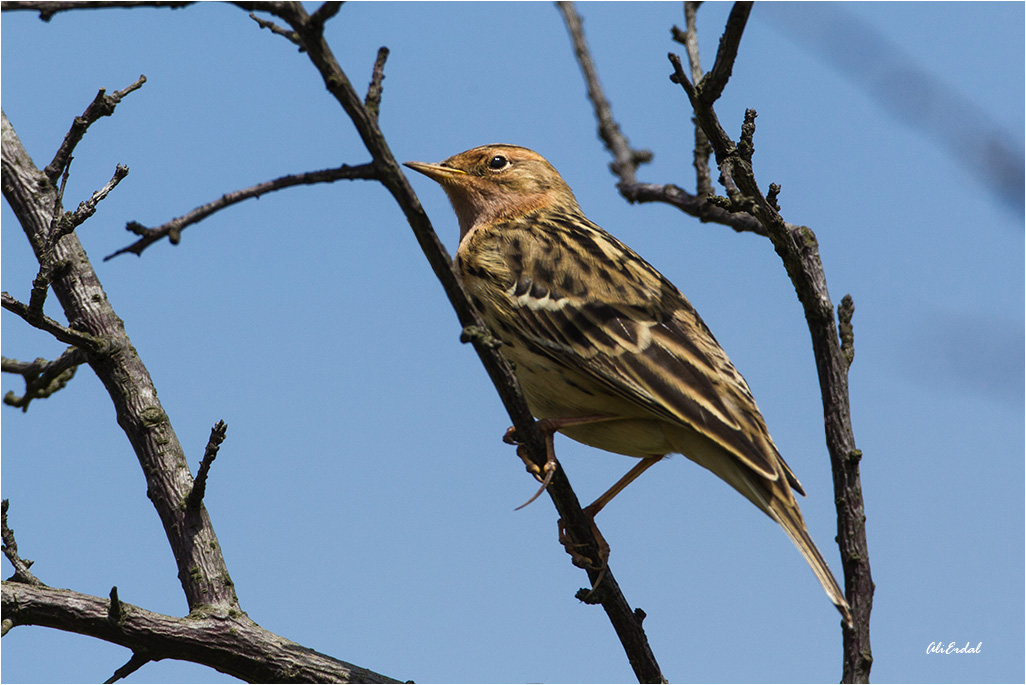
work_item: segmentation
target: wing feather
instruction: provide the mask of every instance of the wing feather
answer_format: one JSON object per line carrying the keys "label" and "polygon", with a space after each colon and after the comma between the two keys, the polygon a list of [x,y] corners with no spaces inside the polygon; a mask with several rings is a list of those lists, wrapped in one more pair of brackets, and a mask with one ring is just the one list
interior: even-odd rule
{"label": "wing feather", "polygon": [[[496,308],[510,317],[506,323],[533,351],[576,373],[583,373],[613,393],[664,419],[698,432],[737,456],[748,467],[769,481],[778,479],[781,465],[787,481],[801,493],[801,486],[779,455],[747,385],[693,307],[673,285],[633,251],[596,226],[574,219],[555,223],[545,240],[545,255],[530,252],[531,240],[515,240],[515,257],[508,239],[506,263],[513,277],[505,307]],[[609,273],[609,278],[583,276],[597,269]]]}

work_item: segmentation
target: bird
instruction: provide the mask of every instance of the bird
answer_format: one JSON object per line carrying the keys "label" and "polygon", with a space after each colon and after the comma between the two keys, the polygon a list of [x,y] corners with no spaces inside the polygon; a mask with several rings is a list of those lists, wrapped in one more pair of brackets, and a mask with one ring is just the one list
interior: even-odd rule
{"label": "bird", "polygon": [[441,184],[459,221],[460,239],[453,266],[472,304],[499,344],[498,351],[510,362],[529,407],[548,437],[549,461],[553,463],[552,433],[557,431],[580,443],[642,460],[584,511],[593,516],[639,475],[667,455],[679,453],[714,473],[780,525],[804,558],[848,626],[853,626],[848,602],[807,529],[794,492],[805,495],[803,487],[774,444],[750,388],[687,298],[665,277],[629,247],[586,217],[567,182],[543,156],[523,146],[493,143],[461,152],[437,164],[407,161],[404,165]]}

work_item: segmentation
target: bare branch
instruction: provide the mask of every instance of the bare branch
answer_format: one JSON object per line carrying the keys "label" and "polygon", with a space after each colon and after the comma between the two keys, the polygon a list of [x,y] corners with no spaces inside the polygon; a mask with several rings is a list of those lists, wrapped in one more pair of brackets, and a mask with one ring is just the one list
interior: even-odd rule
{"label": "bare branch", "polygon": [[582,21],[572,2],[561,1],[556,3],[562,15],[573,44],[576,56],[587,86],[588,96],[593,105],[598,126],[599,135],[614,158],[610,168],[623,184],[630,185],[636,183],[636,170],[640,165],[651,161],[653,157],[651,151],[632,149],[613,116],[611,106],[605,97],[583,32]]}
{"label": "bare branch", "polygon": [[306,50],[297,32],[282,28],[273,22],[268,20],[263,19],[257,16],[253,13],[248,14],[258,25],[261,29],[265,29],[270,31],[285,38],[299,47],[301,52]]}
{"label": "bare branch", "polygon": [[[682,33],[675,25],[672,29],[675,39],[684,44],[690,65],[692,81],[696,83],[702,78],[702,72],[698,44],[696,15],[700,2],[687,1],[684,7],[685,14],[686,30]],[[701,127],[695,125],[695,141],[693,165],[696,171],[696,194],[702,197],[713,195],[709,165],[709,160],[712,150],[708,140]]]}
{"label": "bare branch", "polygon": [[103,340],[90,334],[67,327],[47,316],[40,313],[35,313],[27,306],[5,291],[0,294],[0,302],[3,308],[16,314],[34,327],[49,333],[58,340],[66,344],[77,346],[90,353],[98,353],[107,348]]}
{"label": "bare branch", "polygon": [[[86,109],[81,116],[75,118],[72,125],[56,155],[43,171],[51,183],[55,183],[70,162],[73,151],[91,125],[100,118],[112,115],[117,105],[128,94],[140,88],[146,82],[146,77],[142,74],[136,81],[124,89],[108,96],[105,89],[100,89],[92,102]],[[57,5],[74,4],[76,3],[49,3]]]}
{"label": "bare branch", "polygon": [[[30,315],[27,307],[4,292],[2,305],[65,342],[87,348],[90,364],[111,398],[118,421],[132,445],[147,480],[147,492],[161,520],[177,565],[178,575],[190,609],[201,606],[238,611],[238,600],[215,534],[204,506],[195,511],[182,506],[193,484],[180,443],[159,400],[151,376],[125,332],[123,322],[114,311],[76,234],[71,232],[53,246],[53,262],[62,265],[50,285],[70,324],[67,328],[46,317]],[[45,239],[55,211],[60,211],[60,203],[54,201],[58,190],[34,164],[7,118],[2,116],[2,190],[39,259],[43,256],[47,244]]]}
{"label": "bare branch", "polygon": [[2,358],[2,371],[6,373],[18,373],[25,379],[26,389],[24,396],[18,397],[10,390],[2,400],[7,405],[21,408],[23,412],[27,410],[29,403],[34,399],[42,399],[50,396],[65,386],[75,374],[78,366],[86,361],[86,356],[79,347],[71,346],[54,361],[38,358],[33,362],[22,362],[6,358]]}
{"label": "bare branch", "polygon": [[94,192],[89,199],[79,204],[75,212],[67,212],[55,220],[53,228],[53,240],[55,241],[71,232],[88,219],[95,213],[98,203],[104,199],[129,173],[128,167],[118,163],[113,176],[103,188]]}
{"label": "bare branch", "polygon": [[719,98],[731,75],[740,42],[747,20],[752,8],[753,2],[736,2],[728,18],[726,26],[720,40],[719,47],[713,67],[703,78],[698,87],[705,105],[711,107],[715,101]]}
{"label": "bare branch", "polygon": [[[3,552],[16,571],[9,581],[28,584],[35,586],[46,587],[43,583],[33,574],[29,570],[33,563],[31,560],[23,559],[18,555],[18,549],[13,530],[8,526],[8,516],[9,500],[3,499],[0,503],[0,526],[2,530]],[[6,620],[7,613],[3,612]]]}
{"label": "bare branch", "polygon": [[379,111],[382,94],[382,84],[384,77],[384,68],[389,52],[388,48],[383,46],[379,49],[372,73],[372,76],[364,102],[365,107],[375,120],[377,120]]}
{"label": "bare branch", "polygon": [[332,182],[344,179],[376,179],[380,173],[374,163],[355,166],[344,165],[335,168],[284,176],[249,187],[228,193],[158,227],[150,228],[133,221],[127,224],[126,229],[141,237],[137,241],[105,257],[104,262],[124,253],[140,255],[146,248],[165,237],[174,245],[179,243],[182,230],[231,205],[291,186]]}
{"label": "bare branch", "polygon": [[133,652],[132,657],[124,665],[117,669],[110,679],[105,681],[105,685],[113,683],[125,678],[136,671],[143,666],[151,661],[152,659],[143,655],[139,652]]}
{"label": "bare branch", "polygon": [[[730,76],[751,3],[736,3],[728,20],[712,72],[700,78],[694,22],[695,3],[685,5],[688,31],[674,30],[674,39],[687,46],[692,71],[690,80],[678,56],[668,55],[674,70],[670,79],[684,88],[694,110],[696,124],[715,153],[720,175],[729,199],[710,197],[706,204],[674,186],[650,186],[630,196],[621,189],[627,199],[667,201],[696,216],[701,206],[715,205],[721,212],[706,211],[704,219],[725,223],[737,230],[749,230],[768,236],[782,260],[805,311],[814,350],[824,410],[826,441],[830,452],[838,520],[838,542],[841,552],[847,597],[855,624],[853,630],[843,626],[844,662],[843,682],[867,682],[872,660],[869,638],[869,623],[873,591],[864,524],[865,518],[858,464],[862,452],[856,449],[850,419],[847,370],[853,356],[852,303],[847,297],[837,311],[842,331],[838,332],[814,233],[807,227],[785,223],[779,212],[779,186],[771,183],[768,195],[763,195],[756,182],[751,163],[754,144],[756,111],[747,109],[739,143],[735,144],[723,130],[712,106],[723,91]],[[704,143],[696,132],[696,170],[702,187],[702,165],[707,166],[708,153],[699,149]],[[752,222],[762,225],[754,229]]]}
{"label": "bare branch", "polygon": [[250,682],[343,682],[394,683],[398,681],[312,650],[280,637],[261,628],[244,613],[220,611],[211,606],[182,618],[152,612],[119,600],[121,621],[110,621],[110,599],[65,590],[4,581],[2,585],[2,609],[4,618],[12,625],[40,625],[93,637],[126,647],[152,660],[179,659],[201,664]]}
{"label": "bare branch", "polygon": [[5,0],[0,6],[3,11],[19,10],[38,11],[40,15],[40,19],[47,22],[57,13],[67,11],[85,9],[129,8],[144,7],[177,9],[193,4],[192,2],[173,1],[169,0],[69,0],[29,1],[11,1]]}
{"label": "bare branch", "polygon": [[197,509],[203,499],[209,470],[226,436],[227,425],[223,420],[217,422],[212,429],[192,490],[187,498],[187,506]]}
{"label": "bare branch", "polygon": [[[318,27],[312,24],[301,3],[276,3],[273,7],[261,6],[287,23],[299,36],[311,61],[321,74],[326,87],[338,101],[353,123],[381,173],[379,180],[388,188],[404,213],[437,277],[442,284],[464,330],[469,326],[484,328],[454,272],[449,254],[437,236],[421,205],[391,152],[374,116],[365,106],[337,61]],[[546,462],[545,444],[511,369],[498,352],[478,338],[471,338],[472,342],[510,416],[521,444],[531,460],[541,469]],[[639,620],[619,589],[611,570],[607,567],[598,594],[637,675],[644,682],[661,681],[662,677]],[[599,545],[563,470],[558,467],[547,490],[561,517],[568,536],[578,545],[581,555],[599,559]],[[587,569],[593,588],[601,578],[599,569]]]}

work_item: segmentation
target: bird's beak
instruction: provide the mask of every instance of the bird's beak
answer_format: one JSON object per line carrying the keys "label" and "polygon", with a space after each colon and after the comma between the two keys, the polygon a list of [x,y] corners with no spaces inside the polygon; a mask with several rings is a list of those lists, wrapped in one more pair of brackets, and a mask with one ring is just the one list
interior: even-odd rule
{"label": "bird's beak", "polygon": [[466,175],[466,172],[461,170],[436,164],[432,164],[412,161],[403,163],[405,166],[419,172],[440,183],[443,183],[459,176]]}

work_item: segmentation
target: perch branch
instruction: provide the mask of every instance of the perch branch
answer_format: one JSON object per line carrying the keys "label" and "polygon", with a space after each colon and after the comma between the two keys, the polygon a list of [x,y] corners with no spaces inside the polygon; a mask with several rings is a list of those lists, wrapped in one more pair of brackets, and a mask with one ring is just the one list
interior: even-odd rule
{"label": "perch branch", "polygon": [[[475,326],[485,329],[471,305],[467,295],[456,277],[449,254],[435,233],[427,216],[390,150],[374,114],[368,110],[339,65],[322,34],[312,22],[300,3],[276,3],[260,6],[289,25],[299,36],[311,61],[320,73],[326,86],[350,118],[381,173],[379,179],[391,193],[406,217],[425,255],[442,285],[458,317],[461,328]],[[547,460],[544,442],[509,366],[497,351],[478,338],[471,340],[512,420],[522,447],[536,465],[541,469]],[[600,589],[601,603],[614,627],[637,677],[643,682],[659,682],[663,679],[637,615],[626,601],[611,572],[607,567]],[[582,546],[578,550],[584,556],[598,559],[599,545],[563,470],[558,467],[547,490],[572,541]],[[589,579],[593,586],[600,580],[599,571],[588,569]]]}

